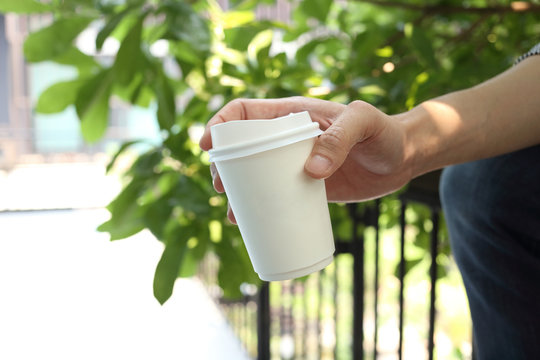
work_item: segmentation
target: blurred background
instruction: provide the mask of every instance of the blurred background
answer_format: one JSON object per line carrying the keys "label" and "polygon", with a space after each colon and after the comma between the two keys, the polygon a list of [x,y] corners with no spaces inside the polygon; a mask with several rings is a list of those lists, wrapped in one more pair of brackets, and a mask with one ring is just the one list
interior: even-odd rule
{"label": "blurred background", "polygon": [[[151,144],[161,141],[154,108],[137,108],[111,98],[108,133],[99,142],[91,144],[84,141],[74,106],[53,114],[44,114],[34,111],[39,95],[54,83],[75,77],[78,69],[50,61],[29,64],[24,57],[23,44],[27,35],[50,24],[54,18],[49,14],[22,16],[12,14],[0,14],[0,358],[8,360],[59,359],[247,359],[246,353],[212,300],[199,282],[191,280],[178,281],[176,291],[183,295],[162,307],[152,294],[152,278],[163,247],[150,232],[144,231],[125,242],[111,243],[108,236],[95,230],[109,217],[105,207],[119,192],[122,186],[118,173],[106,175],[106,166],[122,142],[135,139],[147,139]],[[91,27],[74,42],[77,47],[88,52],[99,30],[98,25]],[[119,48],[114,46],[99,53],[91,49],[88,53],[104,62],[111,61]]]}
{"label": "blurred background", "polygon": [[338,253],[335,262],[323,271],[297,281],[263,284],[254,273],[237,229],[225,220],[226,199],[212,190],[207,157],[197,146],[204,124],[220,106],[237,97],[269,98],[300,95],[346,103],[361,98],[389,113],[402,112],[429,98],[474,85],[504,70],[540,39],[540,4],[536,1],[386,1],[124,0],[2,0],[0,8],[0,359],[334,359],[469,359],[473,357],[472,336],[466,296],[451,253],[437,194],[438,174],[420,178],[398,194],[359,205],[332,204],[331,212]]}

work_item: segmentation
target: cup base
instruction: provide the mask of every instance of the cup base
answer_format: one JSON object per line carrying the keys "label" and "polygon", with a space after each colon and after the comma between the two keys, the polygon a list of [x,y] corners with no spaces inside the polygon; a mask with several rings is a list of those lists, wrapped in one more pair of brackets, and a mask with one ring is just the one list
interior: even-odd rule
{"label": "cup base", "polygon": [[333,255],[332,255],[312,265],[300,269],[287,272],[283,273],[269,274],[258,274],[261,280],[268,281],[275,281],[288,280],[304,276],[320,270],[324,268],[330,264],[333,260]]}

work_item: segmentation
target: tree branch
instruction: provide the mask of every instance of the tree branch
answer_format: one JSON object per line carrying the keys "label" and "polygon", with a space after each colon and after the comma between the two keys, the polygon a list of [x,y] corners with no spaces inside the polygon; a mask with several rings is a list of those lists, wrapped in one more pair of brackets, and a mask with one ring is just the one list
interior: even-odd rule
{"label": "tree branch", "polygon": [[[397,41],[404,37],[404,32],[403,30],[399,30],[390,37],[387,40],[383,47],[388,46],[390,46]],[[416,19],[412,22],[413,26],[415,27],[421,24],[426,18],[430,16],[429,14],[425,13],[421,15]]]}
{"label": "tree branch", "polygon": [[372,4],[378,6],[392,7],[415,11],[419,11],[428,14],[432,14],[437,13],[442,14],[465,13],[481,14],[486,15],[508,13],[517,13],[540,12],[540,5],[530,3],[523,1],[517,1],[511,2],[509,6],[470,7],[442,5],[424,5],[412,4],[399,1],[385,0],[358,0],[361,2]]}
{"label": "tree branch", "polygon": [[470,37],[474,30],[483,23],[489,18],[489,14],[484,14],[473,23],[465,30],[461,32],[456,36],[449,41],[448,43],[456,43],[464,40]]}

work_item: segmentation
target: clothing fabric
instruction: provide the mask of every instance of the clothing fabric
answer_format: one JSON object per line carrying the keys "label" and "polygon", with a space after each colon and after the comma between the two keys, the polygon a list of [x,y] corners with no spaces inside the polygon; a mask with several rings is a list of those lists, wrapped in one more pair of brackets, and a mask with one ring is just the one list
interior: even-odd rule
{"label": "clothing fabric", "polygon": [[514,64],[517,64],[527,58],[534,55],[539,55],[540,53],[540,43],[539,43],[532,48],[526,53],[517,58]]}
{"label": "clothing fabric", "polygon": [[443,172],[440,185],[441,199],[450,235],[453,254],[462,274],[468,297],[473,324],[473,336],[476,359],[540,359],[540,145],[489,159],[448,167]]}
{"label": "clothing fabric", "polygon": [[[495,359],[540,359],[540,145],[488,159],[447,167],[443,172],[440,184],[440,195],[448,227],[454,257],[461,272],[469,301],[472,320],[475,358],[480,360]],[[516,60],[515,64],[531,56],[540,54],[540,43]]]}

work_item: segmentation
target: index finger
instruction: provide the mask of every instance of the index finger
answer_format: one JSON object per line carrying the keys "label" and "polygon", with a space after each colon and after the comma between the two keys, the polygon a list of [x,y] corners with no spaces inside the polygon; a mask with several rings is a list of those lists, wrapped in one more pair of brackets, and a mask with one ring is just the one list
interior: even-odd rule
{"label": "index finger", "polygon": [[236,120],[270,119],[302,111],[309,111],[313,121],[319,122],[323,129],[327,128],[336,116],[339,108],[339,113],[344,105],[322,100],[302,97],[290,97],[279,99],[237,99],[230,102],[221,109],[211,118],[207,124],[203,135],[199,143],[200,147],[207,152],[212,146],[210,131],[210,127],[217,124],[229,121]]}

